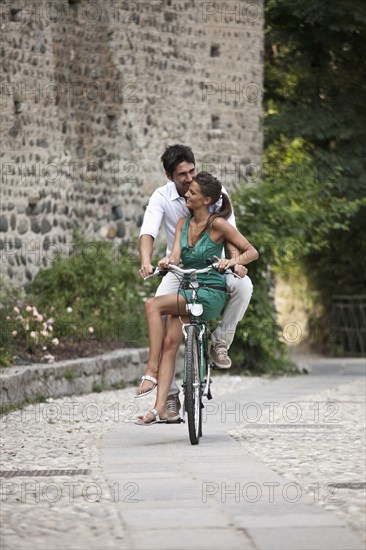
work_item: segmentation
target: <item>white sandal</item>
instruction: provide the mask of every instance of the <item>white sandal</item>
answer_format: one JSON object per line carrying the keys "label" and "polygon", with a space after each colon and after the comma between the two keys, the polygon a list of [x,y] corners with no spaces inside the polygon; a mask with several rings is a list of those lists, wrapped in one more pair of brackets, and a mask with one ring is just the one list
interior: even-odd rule
{"label": "white sandal", "polygon": [[138,394],[135,395],[135,398],[138,398],[143,397],[149,394],[156,388],[158,383],[157,379],[149,375],[143,375],[141,379],[141,383],[139,387],[141,387],[144,381],[147,380],[153,382],[154,386],[149,390],[145,392]]}
{"label": "white sandal", "polygon": [[141,419],[145,417],[139,417],[139,419],[135,424],[142,426],[150,426],[154,424],[162,424],[167,423],[167,419],[160,419],[160,417],[157,411],[154,408],[149,411],[150,412],[154,415],[155,418],[156,419],[150,422],[142,422]]}

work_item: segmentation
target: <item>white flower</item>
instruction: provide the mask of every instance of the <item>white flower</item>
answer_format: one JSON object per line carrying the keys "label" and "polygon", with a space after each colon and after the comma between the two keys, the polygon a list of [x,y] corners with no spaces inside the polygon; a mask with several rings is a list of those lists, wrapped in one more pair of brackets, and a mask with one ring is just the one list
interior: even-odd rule
{"label": "white flower", "polygon": [[20,312],[19,308],[16,306],[14,306],[13,310],[16,315],[18,315]]}
{"label": "white flower", "polygon": [[59,343],[59,342],[58,338],[53,338],[52,340],[52,344],[54,345],[58,345]]}
{"label": "white flower", "polygon": [[36,338],[36,332],[32,331],[30,333],[30,337],[34,339]]}
{"label": "white flower", "polygon": [[13,330],[11,334],[13,335],[11,336],[16,336],[17,335],[17,331],[15,330],[14,331]]}
{"label": "white flower", "polygon": [[91,326],[88,327],[88,332],[91,334],[95,333],[94,332],[94,328]]}
{"label": "white flower", "polygon": [[71,313],[73,311],[71,307],[68,307],[66,311],[68,312],[66,313]]}

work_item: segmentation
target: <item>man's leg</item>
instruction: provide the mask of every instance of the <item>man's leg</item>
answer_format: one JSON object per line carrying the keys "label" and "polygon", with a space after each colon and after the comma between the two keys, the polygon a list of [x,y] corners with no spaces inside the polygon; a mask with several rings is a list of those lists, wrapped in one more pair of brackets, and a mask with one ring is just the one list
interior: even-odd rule
{"label": "man's leg", "polygon": [[[181,278],[175,274],[170,272],[164,276],[154,296],[159,296],[167,294],[177,294],[178,292],[179,286],[181,282]],[[169,392],[169,396],[173,395],[178,396],[180,391],[175,378],[175,373],[173,378]]]}
{"label": "man's leg", "polygon": [[228,356],[228,350],[233,341],[237,324],[243,317],[250,302],[253,290],[253,286],[250,278],[246,276],[240,279],[228,274],[226,277],[226,283],[228,288],[229,300],[223,314],[222,318],[212,335],[212,342],[211,357],[219,368],[229,368],[232,362]]}

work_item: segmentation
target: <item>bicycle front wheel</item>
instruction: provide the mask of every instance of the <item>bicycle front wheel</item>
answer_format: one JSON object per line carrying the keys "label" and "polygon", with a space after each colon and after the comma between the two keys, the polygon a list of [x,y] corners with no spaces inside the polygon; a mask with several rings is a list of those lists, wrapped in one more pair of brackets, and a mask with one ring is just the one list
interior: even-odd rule
{"label": "bicycle front wheel", "polygon": [[186,377],[185,400],[185,404],[188,420],[189,435],[191,444],[194,445],[199,443],[199,438],[202,434],[202,415],[201,400],[202,394],[200,376],[200,363],[199,344],[196,331],[194,326],[190,325],[187,330],[187,334],[185,354],[185,367]]}

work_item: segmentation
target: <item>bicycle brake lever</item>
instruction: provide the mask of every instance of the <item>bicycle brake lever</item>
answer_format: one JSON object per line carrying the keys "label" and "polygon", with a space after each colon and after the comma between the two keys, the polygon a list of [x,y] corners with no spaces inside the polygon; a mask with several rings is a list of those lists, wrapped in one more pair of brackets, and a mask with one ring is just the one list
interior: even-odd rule
{"label": "bicycle brake lever", "polygon": [[168,272],[168,270],[166,269],[161,269],[161,268],[157,266],[154,270],[152,274],[149,275],[143,279],[144,281],[154,277],[157,276],[165,276]]}

